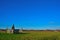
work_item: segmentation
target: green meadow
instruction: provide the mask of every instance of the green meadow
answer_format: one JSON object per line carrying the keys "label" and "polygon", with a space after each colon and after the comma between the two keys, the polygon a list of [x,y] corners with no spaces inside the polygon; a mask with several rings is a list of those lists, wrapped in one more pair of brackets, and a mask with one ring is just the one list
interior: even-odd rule
{"label": "green meadow", "polygon": [[60,40],[60,32],[56,32],[46,31],[25,31],[24,33],[16,34],[10,34],[4,33],[0,33],[0,40]]}

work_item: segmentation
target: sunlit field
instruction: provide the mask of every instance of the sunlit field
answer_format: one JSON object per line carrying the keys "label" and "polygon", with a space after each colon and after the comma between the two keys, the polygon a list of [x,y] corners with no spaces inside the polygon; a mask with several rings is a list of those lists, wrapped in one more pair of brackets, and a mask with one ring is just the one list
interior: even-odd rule
{"label": "sunlit field", "polygon": [[60,32],[56,32],[46,31],[24,31],[24,33],[16,34],[10,34],[4,33],[0,33],[0,40],[60,40]]}

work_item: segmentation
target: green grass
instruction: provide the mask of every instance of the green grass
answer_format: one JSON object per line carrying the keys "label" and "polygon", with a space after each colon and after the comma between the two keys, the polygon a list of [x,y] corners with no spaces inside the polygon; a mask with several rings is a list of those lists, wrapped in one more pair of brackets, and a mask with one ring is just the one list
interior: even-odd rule
{"label": "green grass", "polygon": [[10,34],[4,33],[0,33],[0,40],[60,40],[60,32],[48,32],[42,31],[44,32],[38,31],[32,31],[28,32],[26,31],[25,33],[19,34]]}

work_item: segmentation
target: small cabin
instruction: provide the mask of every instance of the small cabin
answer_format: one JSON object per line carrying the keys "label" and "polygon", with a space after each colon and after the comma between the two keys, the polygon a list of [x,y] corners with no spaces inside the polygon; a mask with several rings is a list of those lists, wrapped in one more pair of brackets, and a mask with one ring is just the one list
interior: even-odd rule
{"label": "small cabin", "polygon": [[16,33],[22,33],[22,30],[16,29],[15,30],[14,23],[10,31],[8,28],[7,33],[13,33],[11,34]]}

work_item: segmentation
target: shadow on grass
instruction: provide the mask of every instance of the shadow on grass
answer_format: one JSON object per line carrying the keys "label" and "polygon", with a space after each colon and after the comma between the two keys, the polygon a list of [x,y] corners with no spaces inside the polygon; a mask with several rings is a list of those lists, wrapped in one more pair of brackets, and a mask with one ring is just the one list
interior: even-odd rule
{"label": "shadow on grass", "polygon": [[15,34],[30,34],[28,33],[12,33]]}

